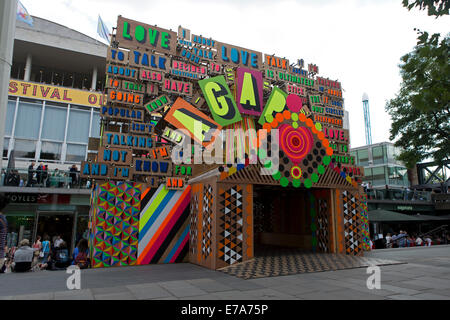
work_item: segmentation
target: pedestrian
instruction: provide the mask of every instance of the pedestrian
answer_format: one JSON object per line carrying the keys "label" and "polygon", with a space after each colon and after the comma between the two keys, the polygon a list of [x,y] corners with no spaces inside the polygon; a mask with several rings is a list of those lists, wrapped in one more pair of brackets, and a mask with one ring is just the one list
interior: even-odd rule
{"label": "pedestrian", "polygon": [[35,172],[34,170],[35,162],[31,162],[30,166],[28,168],[28,178],[27,182],[26,187],[32,187],[33,185],[33,180]]}
{"label": "pedestrian", "polygon": [[34,251],[30,246],[29,240],[28,239],[24,239],[20,242],[19,247],[20,248],[16,250],[14,254],[14,261],[12,265],[12,271],[15,272],[27,272],[31,270],[34,256]]}
{"label": "pedestrian", "polygon": [[48,169],[48,165],[43,165],[42,178],[44,186],[48,188],[49,186],[50,180],[47,178],[49,178]]}
{"label": "pedestrian", "polygon": [[36,171],[37,180],[39,185],[41,186],[43,182],[44,170],[44,164],[41,162]]}
{"label": "pedestrian", "polygon": [[386,238],[385,236],[386,244],[386,248],[392,248],[392,237],[390,233],[387,233]]}
{"label": "pedestrian", "polygon": [[424,242],[423,241],[421,237],[419,236],[417,236],[416,239],[415,243],[417,247],[418,246],[422,246]]}
{"label": "pedestrian", "polygon": [[432,241],[430,237],[428,236],[426,236],[424,240],[425,240],[425,243],[427,247],[431,247],[432,243]]}
{"label": "pedestrian", "polygon": [[41,263],[43,263],[47,261],[50,254],[50,250],[51,246],[50,239],[48,235],[44,235],[44,240],[42,243],[42,252]]}
{"label": "pedestrian", "polygon": [[77,185],[78,177],[78,169],[76,165],[73,165],[70,169],[71,187],[73,187]]}
{"label": "pedestrian", "polygon": [[40,252],[42,248],[41,237],[38,235],[36,238],[36,240],[33,245],[34,246],[32,246],[34,250]]}
{"label": "pedestrian", "polygon": [[8,227],[8,224],[5,216],[2,212],[9,202],[8,198],[2,194],[0,194],[0,269],[1,271],[5,262],[6,250],[6,239]]}
{"label": "pedestrian", "polygon": [[61,244],[61,243],[65,242],[64,241],[61,236],[62,235],[57,235],[56,239],[54,241],[54,248],[59,248]]}
{"label": "pedestrian", "polygon": [[1,175],[1,180],[0,185],[2,186],[6,185],[5,184],[6,171],[3,169],[2,168]]}
{"label": "pedestrian", "polygon": [[89,251],[88,244],[87,240],[83,239],[81,239],[78,244],[74,251],[73,256],[73,260],[72,265],[76,265],[77,266],[81,269],[85,269],[89,267]]}
{"label": "pedestrian", "polygon": [[407,238],[408,236],[406,231],[400,231],[400,235],[397,238],[397,239],[399,243],[399,247],[402,248],[406,247],[407,245]]}

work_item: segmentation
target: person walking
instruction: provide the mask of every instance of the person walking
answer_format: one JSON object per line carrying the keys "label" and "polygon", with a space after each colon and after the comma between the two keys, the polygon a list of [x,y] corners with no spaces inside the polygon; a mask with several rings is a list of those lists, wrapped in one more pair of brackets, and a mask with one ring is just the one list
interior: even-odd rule
{"label": "person walking", "polygon": [[47,262],[50,254],[50,250],[51,246],[50,239],[48,235],[44,235],[44,240],[42,243],[42,252],[41,263]]}

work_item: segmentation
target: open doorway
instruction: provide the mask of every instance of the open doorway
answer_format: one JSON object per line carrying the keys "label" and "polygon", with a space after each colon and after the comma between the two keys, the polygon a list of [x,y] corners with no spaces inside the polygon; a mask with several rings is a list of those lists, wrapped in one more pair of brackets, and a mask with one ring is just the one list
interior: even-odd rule
{"label": "open doorway", "polygon": [[37,220],[34,240],[37,236],[41,236],[43,238],[48,235],[53,246],[55,237],[59,234],[64,241],[65,241],[69,250],[73,252],[74,244],[74,230],[75,212],[38,212],[37,216]]}
{"label": "open doorway", "polygon": [[312,230],[311,203],[311,193],[306,190],[276,187],[256,186],[254,192],[254,225],[255,255],[278,249],[291,248],[308,252],[313,250],[314,242],[313,242],[315,230]]}

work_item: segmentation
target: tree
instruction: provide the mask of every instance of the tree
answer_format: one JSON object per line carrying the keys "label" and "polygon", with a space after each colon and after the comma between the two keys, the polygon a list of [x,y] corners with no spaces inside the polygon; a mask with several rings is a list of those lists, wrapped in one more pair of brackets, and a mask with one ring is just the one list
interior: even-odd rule
{"label": "tree", "polygon": [[[400,70],[402,78],[402,82],[400,90],[396,97],[387,102],[386,109],[392,119],[391,140],[398,138],[396,145],[402,149],[398,159],[404,162],[408,168],[412,168],[417,163],[431,157],[439,163],[449,159],[450,155],[450,69],[449,65],[450,41],[449,35],[442,37],[438,34],[430,35],[426,32],[418,31],[418,43],[412,52],[405,55],[401,58]],[[435,11],[431,11],[436,16],[448,14],[449,1],[414,1],[411,5],[405,0],[402,3],[410,9],[414,6],[418,6],[422,9],[428,8],[430,14],[431,5]]]}
{"label": "tree", "polygon": [[420,10],[427,10],[429,16],[436,16],[436,18],[443,15],[447,15],[449,14],[450,2],[447,0],[412,0],[414,1],[407,0],[403,0],[403,6],[407,8],[410,10],[415,7],[419,7]]}

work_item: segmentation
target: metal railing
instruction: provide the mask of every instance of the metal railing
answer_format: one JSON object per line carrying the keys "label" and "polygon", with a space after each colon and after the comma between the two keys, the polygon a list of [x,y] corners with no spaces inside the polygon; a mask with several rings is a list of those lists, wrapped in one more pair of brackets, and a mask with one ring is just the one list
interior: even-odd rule
{"label": "metal railing", "polygon": [[369,189],[365,191],[369,200],[382,200],[405,201],[418,201],[431,202],[432,198],[432,192],[410,190],[388,189],[381,190]]}
{"label": "metal railing", "polygon": [[35,169],[31,170],[23,169],[2,169],[1,176],[0,186],[9,187],[38,188],[55,188],[88,189],[92,188],[92,181],[80,177],[80,171],[65,171],[56,169],[54,170],[45,170]]}

